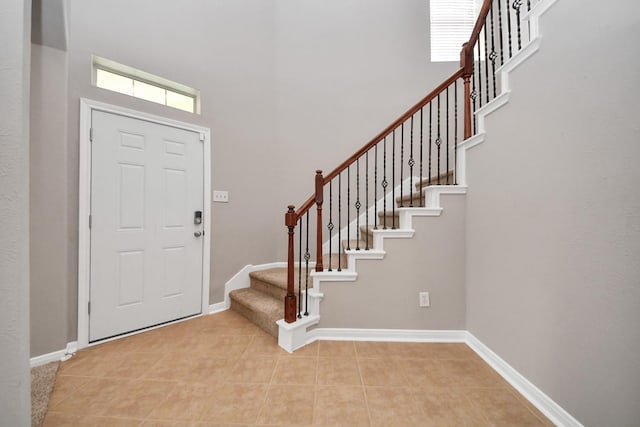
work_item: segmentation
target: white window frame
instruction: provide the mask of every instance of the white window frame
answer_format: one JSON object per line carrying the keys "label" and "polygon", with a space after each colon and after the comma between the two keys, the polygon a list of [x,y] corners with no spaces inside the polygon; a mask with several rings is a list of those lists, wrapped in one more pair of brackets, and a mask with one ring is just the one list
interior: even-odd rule
{"label": "white window frame", "polygon": [[[132,67],[104,58],[92,54],[92,85],[98,87],[97,76],[98,70],[101,70],[128,78],[135,82],[136,81],[148,84],[166,91],[173,92],[193,99],[193,111],[189,111],[168,105],[165,98],[165,103],[156,102],[165,106],[196,114],[200,114],[200,91],[180,83],[172,81]],[[146,100],[150,102],[154,102],[134,95],[132,90],[132,93],[127,95]],[[111,90],[105,87],[101,87],[102,89]]]}

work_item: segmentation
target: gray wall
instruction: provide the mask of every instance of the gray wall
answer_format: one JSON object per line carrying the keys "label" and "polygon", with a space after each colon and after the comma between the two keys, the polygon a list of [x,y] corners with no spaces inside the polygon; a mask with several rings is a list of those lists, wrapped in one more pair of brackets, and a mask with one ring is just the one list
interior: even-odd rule
{"label": "gray wall", "polygon": [[[448,195],[442,197],[443,212],[440,217],[414,217],[413,222],[415,233],[413,239],[385,239],[384,246],[386,253],[384,260],[357,260],[358,279],[354,282],[323,283],[321,290],[325,296],[321,304],[321,319],[318,327],[339,328],[368,328],[434,330],[464,330],[466,313],[465,282],[465,195]],[[418,293],[422,291],[429,291],[432,306],[427,308],[419,307]]]}
{"label": "gray wall", "polygon": [[[276,2],[275,32],[276,48],[276,68],[277,142],[281,155],[294,161],[281,163],[280,189],[273,200],[280,216],[288,204],[300,205],[312,195],[315,169],[323,169],[327,174],[456,70],[458,63],[430,63],[429,1],[419,0],[388,1],[384,0],[284,0]],[[276,235],[278,245],[277,260],[286,260],[286,236],[281,232]],[[278,216],[278,223],[283,225],[283,218]]]}
{"label": "gray wall", "polygon": [[640,5],[631,1],[618,2],[614,8],[577,0],[561,0],[542,18],[543,49],[513,74],[510,104],[487,119],[487,142],[468,152],[467,246],[467,326],[471,332],[580,421],[589,426],[633,426],[640,420],[640,311],[640,193],[637,186],[640,182],[640,118],[638,114],[640,53],[637,42],[640,25]]}
{"label": "gray wall", "polygon": [[0,50],[0,243],[0,325],[0,413],[0,426],[30,426],[29,319],[29,121],[30,1],[15,0],[0,2],[0,39],[2,43]]}
{"label": "gray wall", "polygon": [[[68,7],[68,99],[66,128],[54,119],[33,124],[40,135],[55,135],[56,141],[38,139],[33,161],[41,161],[55,149],[65,154],[66,177],[55,171],[34,171],[33,176],[43,184],[31,189],[44,197],[33,202],[43,206],[54,196],[52,217],[44,220],[32,270],[40,301],[53,294],[66,294],[66,302],[54,298],[42,313],[34,313],[33,321],[40,326],[33,333],[34,352],[59,350],[77,337],[77,241],[79,98],[84,97],[212,128],[212,188],[230,191],[229,204],[213,204],[210,303],[222,301],[225,282],[244,265],[285,260],[286,238],[283,216],[288,204],[301,204],[313,190],[313,173],[318,167],[329,171],[456,69],[456,64],[429,64],[428,1],[406,0],[400,2],[352,0],[330,1],[311,0],[165,1],[128,1],[70,0],[61,4]],[[202,115],[193,115],[91,86],[91,54],[102,56],[202,90]],[[42,66],[33,72],[40,82],[52,66],[55,78],[62,71],[57,51],[40,49],[36,57]],[[64,248],[65,254],[57,255],[66,266],[53,265],[43,257],[45,247]],[[66,314],[66,342],[58,336],[46,336],[49,320],[55,329],[62,320],[60,313]],[[37,94],[34,99],[43,100],[33,111],[60,107],[59,101]],[[41,93],[59,89],[43,79]],[[53,277],[46,291],[44,278]],[[43,225],[61,224],[56,230]]]}
{"label": "gray wall", "polygon": [[65,348],[68,336],[69,300],[70,287],[68,265],[69,249],[67,218],[69,209],[67,201],[70,190],[67,185],[67,137],[66,133],[67,119],[67,52],[33,43],[31,53],[30,166],[30,255],[31,277],[30,297],[31,317],[31,355],[36,356]]}

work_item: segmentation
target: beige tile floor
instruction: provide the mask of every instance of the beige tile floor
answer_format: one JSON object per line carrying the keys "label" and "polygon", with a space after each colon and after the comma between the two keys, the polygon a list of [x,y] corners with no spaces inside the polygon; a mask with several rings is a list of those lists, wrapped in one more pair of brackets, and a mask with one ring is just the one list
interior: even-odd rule
{"label": "beige tile floor", "polygon": [[89,348],[60,365],[44,426],[225,426],[229,425],[364,426],[542,426],[553,425],[464,344],[436,344],[322,341],[308,346],[290,355],[280,349],[274,339],[232,310],[217,314],[201,317]]}

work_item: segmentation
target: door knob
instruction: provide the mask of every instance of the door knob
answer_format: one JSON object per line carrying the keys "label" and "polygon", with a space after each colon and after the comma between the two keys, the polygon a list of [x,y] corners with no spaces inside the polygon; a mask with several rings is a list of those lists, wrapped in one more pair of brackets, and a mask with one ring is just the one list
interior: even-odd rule
{"label": "door knob", "polygon": [[203,233],[199,231],[195,231],[194,234],[195,237],[200,237],[202,234]]}

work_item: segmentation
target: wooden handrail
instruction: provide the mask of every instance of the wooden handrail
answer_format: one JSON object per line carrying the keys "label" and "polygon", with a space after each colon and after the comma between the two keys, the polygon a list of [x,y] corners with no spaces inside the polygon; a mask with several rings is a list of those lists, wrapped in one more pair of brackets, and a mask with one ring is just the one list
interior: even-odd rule
{"label": "wooden handrail", "polygon": [[298,218],[305,214],[315,203],[316,198],[315,193],[295,212],[296,213],[296,217]]}
{"label": "wooden handrail", "polygon": [[[379,142],[396,128],[427,104],[434,99],[456,80],[462,77],[464,73],[464,69],[460,68],[452,75],[435,89],[417,103],[391,124],[378,134],[366,144],[336,168],[330,173],[324,177],[323,185],[327,185],[330,181],[352,164],[361,156]],[[298,218],[305,214],[317,202],[315,193],[297,209],[295,213]]]}
{"label": "wooden handrail", "polygon": [[475,24],[471,34],[469,40],[466,44],[466,49],[472,50],[476,43],[484,25],[485,20],[488,14],[492,4],[493,0],[484,0],[483,4]]}
{"label": "wooden handrail", "polygon": [[463,73],[462,67],[416,104],[372,139],[365,145],[346,160],[331,172],[324,177],[324,184],[327,184],[340,173],[353,163],[366,152],[378,143],[395,129],[435,98],[454,82],[461,77]]}
{"label": "wooden handrail", "polygon": [[[484,0],[483,4],[468,42],[466,42],[461,50],[461,55],[460,68],[446,80],[437,87],[383,130],[336,168],[324,177],[324,185],[328,184],[335,177],[342,172],[358,158],[374,146],[381,140],[435,98],[449,86],[458,79],[471,74],[473,66],[473,47],[476,43],[490,9],[493,0]],[[305,214],[315,203],[315,193],[302,205],[296,211],[296,215],[299,217]],[[465,125],[467,121],[467,117],[465,117]],[[465,138],[469,137],[465,133]]]}

